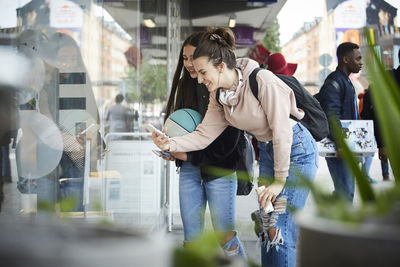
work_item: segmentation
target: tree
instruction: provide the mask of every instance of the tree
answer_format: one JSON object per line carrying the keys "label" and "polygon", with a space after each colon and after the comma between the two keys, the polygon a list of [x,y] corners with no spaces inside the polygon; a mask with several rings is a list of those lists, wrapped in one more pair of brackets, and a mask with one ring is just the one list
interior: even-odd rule
{"label": "tree", "polygon": [[279,52],[281,51],[280,42],[280,38],[279,40],[280,35],[279,30],[280,27],[277,19],[275,19],[275,20],[271,26],[267,31],[265,36],[262,42],[263,46],[267,48],[271,53]]}
{"label": "tree", "polygon": [[140,70],[138,76],[136,69],[132,67],[129,67],[128,74],[128,91],[127,95],[128,99],[132,102],[153,103],[157,99],[164,100],[167,92],[167,83],[166,79],[167,75],[167,70],[165,65],[153,65],[145,62],[140,65]]}

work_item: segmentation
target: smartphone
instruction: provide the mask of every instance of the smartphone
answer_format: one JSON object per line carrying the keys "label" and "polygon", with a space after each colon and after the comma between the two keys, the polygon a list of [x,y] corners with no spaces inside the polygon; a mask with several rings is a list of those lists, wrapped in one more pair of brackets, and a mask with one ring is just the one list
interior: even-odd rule
{"label": "smartphone", "polygon": [[162,135],[163,133],[154,126],[151,124],[146,124],[145,126],[146,130],[147,130],[152,133],[153,131],[157,131],[155,132],[159,135]]}
{"label": "smartphone", "polygon": [[159,150],[152,150],[153,153],[160,157],[162,157],[162,156],[175,158],[173,155],[168,152],[164,152]]}

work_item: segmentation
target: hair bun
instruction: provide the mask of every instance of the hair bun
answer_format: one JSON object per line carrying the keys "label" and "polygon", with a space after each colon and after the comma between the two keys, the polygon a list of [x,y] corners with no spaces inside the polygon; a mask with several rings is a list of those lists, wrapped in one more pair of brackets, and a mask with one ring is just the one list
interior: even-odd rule
{"label": "hair bun", "polygon": [[234,48],[235,50],[235,38],[233,33],[231,29],[227,28],[219,27],[218,28],[214,28],[210,30],[210,39],[211,41],[215,41],[219,44],[233,50]]}
{"label": "hair bun", "polygon": [[214,41],[218,43],[219,45],[228,46],[227,42],[219,35],[215,33],[212,33],[209,38],[212,41]]}
{"label": "hair bun", "polygon": [[235,38],[233,33],[231,29],[225,28],[220,27],[218,28],[208,28],[201,40],[199,45],[196,49],[193,55],[193,59],[203,56],[208,56],[215,66],[223,62],[227,63],[228,68],[233,69],[236,65],[236,56],[234,52],[235,46]]}
{"label": "hair bun", "polygon": [[217,35],[219,34],[213,33],[210,35],[210,40],[215,41],[222,41],[222,40],[221,36]]}

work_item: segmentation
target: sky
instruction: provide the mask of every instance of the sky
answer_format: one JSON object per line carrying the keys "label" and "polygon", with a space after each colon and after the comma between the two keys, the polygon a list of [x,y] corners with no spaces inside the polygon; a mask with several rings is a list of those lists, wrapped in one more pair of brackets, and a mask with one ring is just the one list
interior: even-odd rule
{"label": "sky", "polygon": [[[303,26],[304,22],[309,22],[313,21],[315,17],[322,16],[325,7],[324,0],[308,0],[304,1],[294,0],[287,0],[287,1],[279,13],[277,17],[280,25],[280,42],[282,46],[291,39],[294,33],[295,33]],[[307,6],[305,8],[305,2]]]}

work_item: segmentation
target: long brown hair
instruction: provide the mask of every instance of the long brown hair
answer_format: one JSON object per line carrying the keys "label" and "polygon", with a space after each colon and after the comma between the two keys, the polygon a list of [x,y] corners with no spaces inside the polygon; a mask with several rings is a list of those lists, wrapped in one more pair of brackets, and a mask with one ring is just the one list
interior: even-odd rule
{"label": "long brown hair", "polygon": [[[205,32],[195,32],[188,37],[184,42],[181,49],[178,62],[175,73],[173,79],[170,93],[165,112],[166,114],[165,119],[167,119],[171,113],[178,109],[183,108],[188,108],[197,109],[196,89],[197,83],[197,79],[191,78],[189,73],[184,66],[183,61],[183,48],[188,45],[190,45],[194,47],[198,47],[202,34]],[[184,72],[181,79],[182,70]]]}

